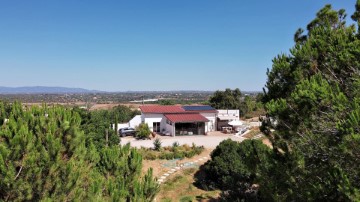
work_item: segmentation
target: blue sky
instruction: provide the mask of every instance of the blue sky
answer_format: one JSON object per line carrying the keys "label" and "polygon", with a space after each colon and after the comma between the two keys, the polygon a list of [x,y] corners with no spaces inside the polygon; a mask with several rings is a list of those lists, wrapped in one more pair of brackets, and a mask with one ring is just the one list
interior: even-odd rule
{"label": "blue sky", "polygon": [[261,90],[266,81],[266,69],[271,68],[272,60],[277,54],[286,53],[293,45],[293,35],[297,28],[306,26],[320,8],[329,3],[336,9],[345,8],[349,16],[353,13],[355,2],[350,0],[342,1],[337,0],[329,1],[320,0],[312,1],[284,0],[269,1],[261,0],[246,1],[234,0],[130,0],[124,1],[60,0],[0,1],[0,86],[49,86],[80,87],[90,89],[113,91],[142,90],[215,90],[229,88],[239,88],[243,90]]}

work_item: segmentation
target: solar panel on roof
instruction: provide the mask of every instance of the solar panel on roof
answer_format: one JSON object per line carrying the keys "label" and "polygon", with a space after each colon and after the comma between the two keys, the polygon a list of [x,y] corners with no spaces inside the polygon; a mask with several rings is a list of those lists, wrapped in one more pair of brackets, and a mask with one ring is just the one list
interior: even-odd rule
{"label": "solar panel on roof", "polygon": [[213,107],[209,106],[183,106],[182,108],[186,111],[206,111],[215,110]]}

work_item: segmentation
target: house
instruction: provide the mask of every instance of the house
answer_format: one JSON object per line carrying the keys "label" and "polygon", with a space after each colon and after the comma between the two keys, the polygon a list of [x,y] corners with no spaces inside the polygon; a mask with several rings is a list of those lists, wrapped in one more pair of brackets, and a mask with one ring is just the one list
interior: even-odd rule
{"label": "house", "polygon": [[206,105],[186,106],[181,106],[173,105],[169,106],[157,105],[146,105],[140,106],[141,114],[141,122],[146,123],[149,127],[151,131],[164,134],[173,136],[184,135],[203,135],[210,131],[214,131],[216,128],[216,120],[217,110],[211,107]]}
{"label": "house", "polygon": [[217,126],[217,130],[220,131],[221,131],[223,127],[228,127],[229,125],[228,123],[232,121],[238,121],[240,120],[240,116],[239,110],[216,110],[218,111],[217,116],[217,121],[216,119]]}

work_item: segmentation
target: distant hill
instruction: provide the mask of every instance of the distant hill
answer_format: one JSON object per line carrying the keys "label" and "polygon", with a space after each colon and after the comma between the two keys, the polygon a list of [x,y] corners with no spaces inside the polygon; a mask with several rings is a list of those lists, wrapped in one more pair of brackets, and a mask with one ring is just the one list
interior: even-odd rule
{"label": "distant hill", "polygon": [[72,93],[76,94],[87,93],[100,93],[103,91],[90,90],[81,88],[77,88],[57,87],[38,86],[24,87],[1,87],[0,85],[0,94],[55,94]]}

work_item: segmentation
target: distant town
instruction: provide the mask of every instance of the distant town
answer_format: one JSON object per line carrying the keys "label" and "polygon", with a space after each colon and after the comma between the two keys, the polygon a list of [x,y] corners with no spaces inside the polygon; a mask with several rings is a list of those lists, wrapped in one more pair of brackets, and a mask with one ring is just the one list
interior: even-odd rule
{"label": "distant town", "polygon": [[[44,87],[40,89],[37,87],[23,87],[22,90],[13,89],[0,91],[0,99],[4,101],[13,102],[16,100],[25,103],[41,103],[56,104],[73,105],[90,107],[96,104],[105,104],[128,103],[139,104],[143,103],[150,104],[155,104],[162,100],[170,100],[177,104],[187,104],[202,103],[207,101],[211,95],[213,95],[214,91],[193,91],[189,90],[177,91],[139,91],[117,92],[91,91],[92,90],[69,88],[56,88]],[[251,91],[243,91],[243,95],[255,96],[261,92]]]}

